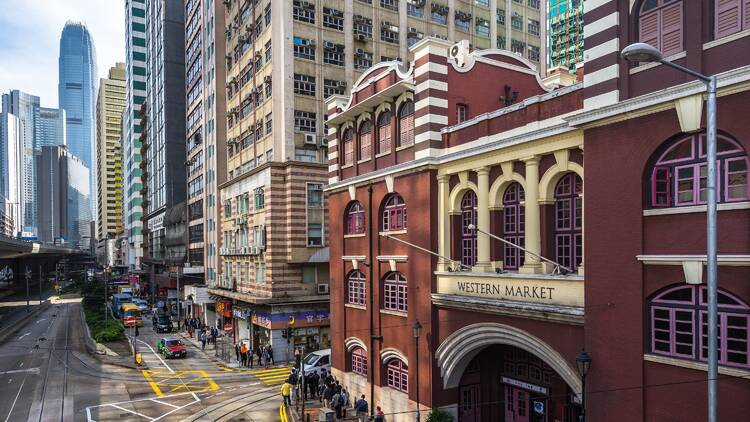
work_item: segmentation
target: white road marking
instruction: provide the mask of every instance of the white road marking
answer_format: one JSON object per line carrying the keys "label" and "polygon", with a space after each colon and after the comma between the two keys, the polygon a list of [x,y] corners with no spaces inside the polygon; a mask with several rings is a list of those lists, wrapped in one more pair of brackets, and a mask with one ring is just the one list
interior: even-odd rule
{"label": "white road marking", "polygon": [[161,357],[158,353],[156,353],[152,347],[147,343],[141,340],[136,340],[139,342],[145,345],[150,349],[150,350],[161,362],[170,372],[174,374],[175,372]]}
{"label": "white road marking", "polygon": [[15,406],[18,399],[23,388],[25,383],[25,379],[24,379],[13,402],[8,414],[4,422],[8,422],[10,419],[11,414]]}
{"label": "white road marking", "polygon": [[11,384],[13,379],[14,378],[9,378],[8,384]]}
{"label": "white road marking", "polygon": [[24,363],[25,362],[20,362],[19,367],[23,367]]}
{"label": "white road marking", "polygon": [[40,371],[38,367],[33,368],[21,369],[0,372],[0,375],[12,374],[19,373],[28,373],[39,374]]}
{"label": "white road marking", "polygon": [[32,332],[28,332],[24,334],[19,337],[18,340],[20,340],[24,338],[26,336],[30,335],[31,333]]}
{"label": "white road marking", "polygon": [[38,320],[37,319],[36,324],[37,324],[45,320],[46,320],[46,318],[42,318]]}
{"label": "white road marking", "polygon": [[[86,408],[87,420],[89,422],[97,422],[92,416],[92,409],[111,407],[139,416],[151,421],[158,421],[176,412],[201,401],[195,393],[181,393],[157,398],[149,398],[103,404],[94,406],[90,406]],[[149,401],[172,407],[173,409],[155,418],[141,414],[135,411],[125,408],[119,405],[132,404],[145,401]],[[186,395],[193,396],[193,401],[182,406],[178,406],[162,401],[174,397],[181,397]]]}

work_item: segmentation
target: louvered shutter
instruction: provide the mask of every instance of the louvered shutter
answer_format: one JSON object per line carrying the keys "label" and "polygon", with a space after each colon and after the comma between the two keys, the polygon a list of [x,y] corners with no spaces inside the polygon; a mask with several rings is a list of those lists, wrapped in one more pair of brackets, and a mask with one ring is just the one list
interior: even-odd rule
{"label": "louvered shutter", "polygon": [[659,15],[658,11],[653,11],[643,15],[639,19],[639,38],[640,42],[647,43],[659,49]]}
{"label": "louvered shutter", "polygon": [[741,10],[742,2],[749,3],[750,0],[716,0],[715,21],[715,38],[718,39],[723,37],[740,31],[742,26],[742,15]]}
{"label": "louvered shutter", "polygon": [[750,29],[750,0],[744,0],[743,10],[742,12],[743,16],[743,20],[742,29]]}
{"label": "louvered shutter", "polygon": [[683,1],[678,1],[661,9],[661,23],[660,27],[661,37],[661,51],[664,56],[669,56],[683,51]]}

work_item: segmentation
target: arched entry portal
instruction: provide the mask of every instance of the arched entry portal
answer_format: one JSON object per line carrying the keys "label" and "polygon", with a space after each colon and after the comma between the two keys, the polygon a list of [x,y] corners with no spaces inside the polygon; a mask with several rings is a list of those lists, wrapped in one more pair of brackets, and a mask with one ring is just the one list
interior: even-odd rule
{"label": "arched entry portal", "polygon": [[580,378],[572,365],[547,343],[529,333],[508,325],[493,323],[480,323],[465,327],[455,332],[443,341],[436,353],[437,362],[440,369],[445,389],[457,389],[458,422],[504,421],[509,422],[550,422],[558,420],[565,422],[576,420],[580,410],[577,403],[581,388]]}

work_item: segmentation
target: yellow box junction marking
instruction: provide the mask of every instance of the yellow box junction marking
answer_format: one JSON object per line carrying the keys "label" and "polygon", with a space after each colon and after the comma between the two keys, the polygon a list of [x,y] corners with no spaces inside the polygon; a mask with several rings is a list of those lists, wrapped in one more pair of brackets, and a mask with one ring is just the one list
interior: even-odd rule
{"label": "yellow box junction marking", "polygon": [[215,381],[203,370],[188,370],[176,371],[173,373],[166,370],[143,370],[143,375],[154,391],[160,398],[166,395],[179,393],[200,392],[218,390],[219,387]]}

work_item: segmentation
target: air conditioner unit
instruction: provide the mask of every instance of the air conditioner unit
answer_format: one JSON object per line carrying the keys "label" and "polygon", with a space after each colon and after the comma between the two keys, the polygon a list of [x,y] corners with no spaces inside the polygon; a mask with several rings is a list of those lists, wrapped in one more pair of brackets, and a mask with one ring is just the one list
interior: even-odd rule
{"label": "air conditioner unit", "polygon": [[305,133],[304,136],[304,144],[307,145],[317,145],[317,137],[315,134],[309,133]]}
{"label": "air conditioner unit", "polygon": [[355,54],[358,55],[364,55],[365,53],[365,52],[362,48],[358,48],[355,50]]}
{"label": "air conditioner unit", "polygon": [[346,88],[347,84],[347,82],[345,81],[337,81],[337,86],[341,88]]}
{"label": "air conditioner unit", "polygon": [[314,40],[309,40],[308,45],[310,46],[314,46],[312,47],[316,46],[316,41]]}
{"label": "air conditioner unit", "polygon": [[335,48],[335,44],[332,42],[328,41],[324,41],[324,45],[323,43],[325,49],[333,49]]}
{"label": "air conditioner unit", "polygon": [[415,34],[419,32],[417,28],[415,27],[409,27],[408,32],[410,34]]}
{"label": "air conditioner unit", "polygon": [[320,145],[326,147],[328,146],[328,138],[326,137],[321,137]]}
{"label": "air conditioner unit", "polygon": [[317,285],[317,290],[318,294],[329,294],[329,284],[327,283],[322,283]]}
{"label": "air conditioner unit", "polygon": [[269,75],[268,75],[263,78],[263,79],[265,83],[271,83],[272,79],[273,78]]}
{"label": "air conditioner unit", "polygon": [[357,34],[356,37],[357,40],[362,41],[366,41],[367,39],[366,35],[362,34]]}
{"label": "air conditioner unit", "polygon": [[250,94],[252,95],[256,95],[259,91],[258,87],[254,87],[250,90]]}

